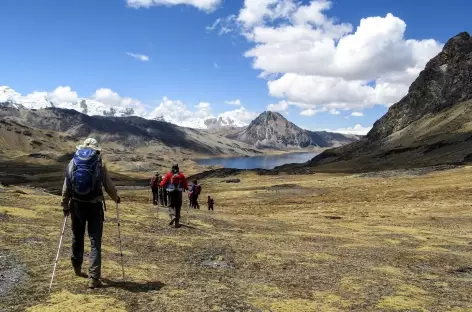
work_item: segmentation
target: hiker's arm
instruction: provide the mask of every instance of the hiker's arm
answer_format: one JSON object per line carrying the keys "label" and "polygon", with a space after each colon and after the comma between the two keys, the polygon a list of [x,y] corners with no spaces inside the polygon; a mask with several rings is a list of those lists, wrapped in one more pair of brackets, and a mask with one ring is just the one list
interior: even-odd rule
{"label": "hiker's arm", "polygon": [[69,193],[70,195],[70,189],[69,191],[68,185],[67,176],[64,180],[64,182],[62,190],[62,197],[61,206],[64,207],[69,204],[70,198]]}
{"label": "hiker's arm", "polygon": [[105,165],[102,166],[103,185],[107,194],[116,202],[117,202],[119,197],[117,191],[117,190],[112,180],[111,179],[109,174]]}
{"label": "hiker's arm", "polygon": [[184,189],[186,190],[190,189],[188,187],[188,182],[186,178],[184,176]]}
{"label": "hiker's arm", "polygon": [[71,169],[71,163],[69,163],[66,169],[66,176],[64,180],[62,191],[62,199],[61,206],[64,207],[68,207],[71,197],[71,189],[70,176],[71,172],[70,167]]}
{"label": "hiker's arm", "polygon": [[164,187],[168,182],[169,178],[169,174],[166,174],[164,178],[160,184],[161,187]]}

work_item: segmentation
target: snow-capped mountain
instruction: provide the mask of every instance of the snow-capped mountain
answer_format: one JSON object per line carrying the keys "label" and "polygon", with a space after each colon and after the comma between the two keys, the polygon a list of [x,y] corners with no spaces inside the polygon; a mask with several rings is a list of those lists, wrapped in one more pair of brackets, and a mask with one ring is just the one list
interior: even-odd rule
{"label": "snow-capped mountain", "polygon": [[82,98],[74,102],[66,102],[54,103],[49,97],[47,92],[36,92],[24,96],[9,87],[4,86],[0,86],[0,103],[8,103],[16,107],[22,107],[26,109],[41,109],[55,107],[65,109],[72,109],[88,115],[111,116],[116,116],[120,117],[129,116],[136,116],[145,117],[147,113],[139,107],[135,108],[129,107],[125,108],[106,104],[92,99],[86,99]]}
{"label": "snow-capped mountain", "polygon": [[[14,90],[6,86],[0,86],[0,104],[7,103],[17,108],[21,107],[27,109],[41,109],[54,107],[65,109],[71,109],[89,115],[126,117],[127,116],[137,116],[152,120],[164,121],[170,123],[183,127],[199,129],[216,129],[247,126],[247,124],[235,118],[231,118],[227,116],[212,117],[211,114],[201,115],[195,115],[191,112],[177,107],[173,108],[174,102],[167,100],[166,104],[170,104],[172,108],[165,110],[171,112],[164,115],[157,110],[149,112],[139,103],[134,103],[131,99],[122,107],[114,105],[110,105],[94,99],[75,97],[75,101],[55,100],[54,95],[51,96],[48,92],[36,92],[26,95],[22,95]],[[180,101],[177,105],[183,105]]]}
{"label": "snow-capped mountain", "polygon": [[248,125],[239,120],[233,119],[227,116],[223,117],[219,116],[221,117],[215,118],[210,118],[205,120],[204,123],[207,129],[215,129],[228,128],[232,128],[243,127]]}

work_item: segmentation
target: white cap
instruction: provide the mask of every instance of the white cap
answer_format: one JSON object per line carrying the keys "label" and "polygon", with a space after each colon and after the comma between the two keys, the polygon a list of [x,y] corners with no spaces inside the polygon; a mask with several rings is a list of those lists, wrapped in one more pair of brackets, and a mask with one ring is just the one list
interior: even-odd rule
{"label": "white cap", "polygon": [[95,149],[93,150],[101,151],[101,147],[98,144],[97,140],[93,138],[88,138],[80,145],[75,147],[78,149],[78,150],[88,148]]}

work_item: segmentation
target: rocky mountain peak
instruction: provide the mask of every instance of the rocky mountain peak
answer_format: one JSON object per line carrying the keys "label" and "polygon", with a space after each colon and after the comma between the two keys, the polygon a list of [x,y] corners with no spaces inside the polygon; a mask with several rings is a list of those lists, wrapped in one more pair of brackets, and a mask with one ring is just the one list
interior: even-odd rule
{"label": "rocky mountain peak", "polygon": [[277,112],[267,111],[262,112],[257,118],[253,120],[249,126],[249,127],[257,125],[272,123],[281,123],[285,124],[289,122],[288,121],[284,116]]}
{"label": "rocky mountain peak", "polygon": [[468,33],[464,32],[452,38],[446,43],[442,51],[435,57],[429,61],[424,69],[410,87],[407,95],[397,103],[391,106],[388,112],[380,119],[375,123],[372,129],[367,136],[369,139],[374,141],[383,139],[391,134],[404,128],[413,122],[420,119],[428,114],[436,113],[442,110],[464,101],[472,99],[472,39]]}
{"label": "rocky mountain peak", "polygon": [[448,55],[459,55],[463,53],[467,53],[472,50],[472,43],[470,34],[466,32],[462,32],[448,40],[443,49],[441,56]]}

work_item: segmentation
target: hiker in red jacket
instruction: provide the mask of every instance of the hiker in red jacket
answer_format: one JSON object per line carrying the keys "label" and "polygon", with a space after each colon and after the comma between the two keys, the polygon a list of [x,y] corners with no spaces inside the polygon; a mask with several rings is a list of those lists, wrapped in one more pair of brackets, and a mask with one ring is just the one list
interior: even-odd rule
{"label": "hiker in red jacket", "polygon": [[169,201],[169,213],[171,220],[170,225],[175,223],[175,227],[178,228],[180,227],[180,218],[182,203],[182,192],[187,191],[188,189],[188,185],[186,177],[181,173],[177,164],[173,165],[171,170],[164,178],[160,185],[167,190]]}
{"label": "hiker in red jacket", "polygon": [[151,187],[153,198],[153,205],[157,206],[158,205],[159,197],[159,188],[160,186],[161,178],[159,175],[159,173],[156,173],[154,177],[152,177],[150,185],[151,185]]}

